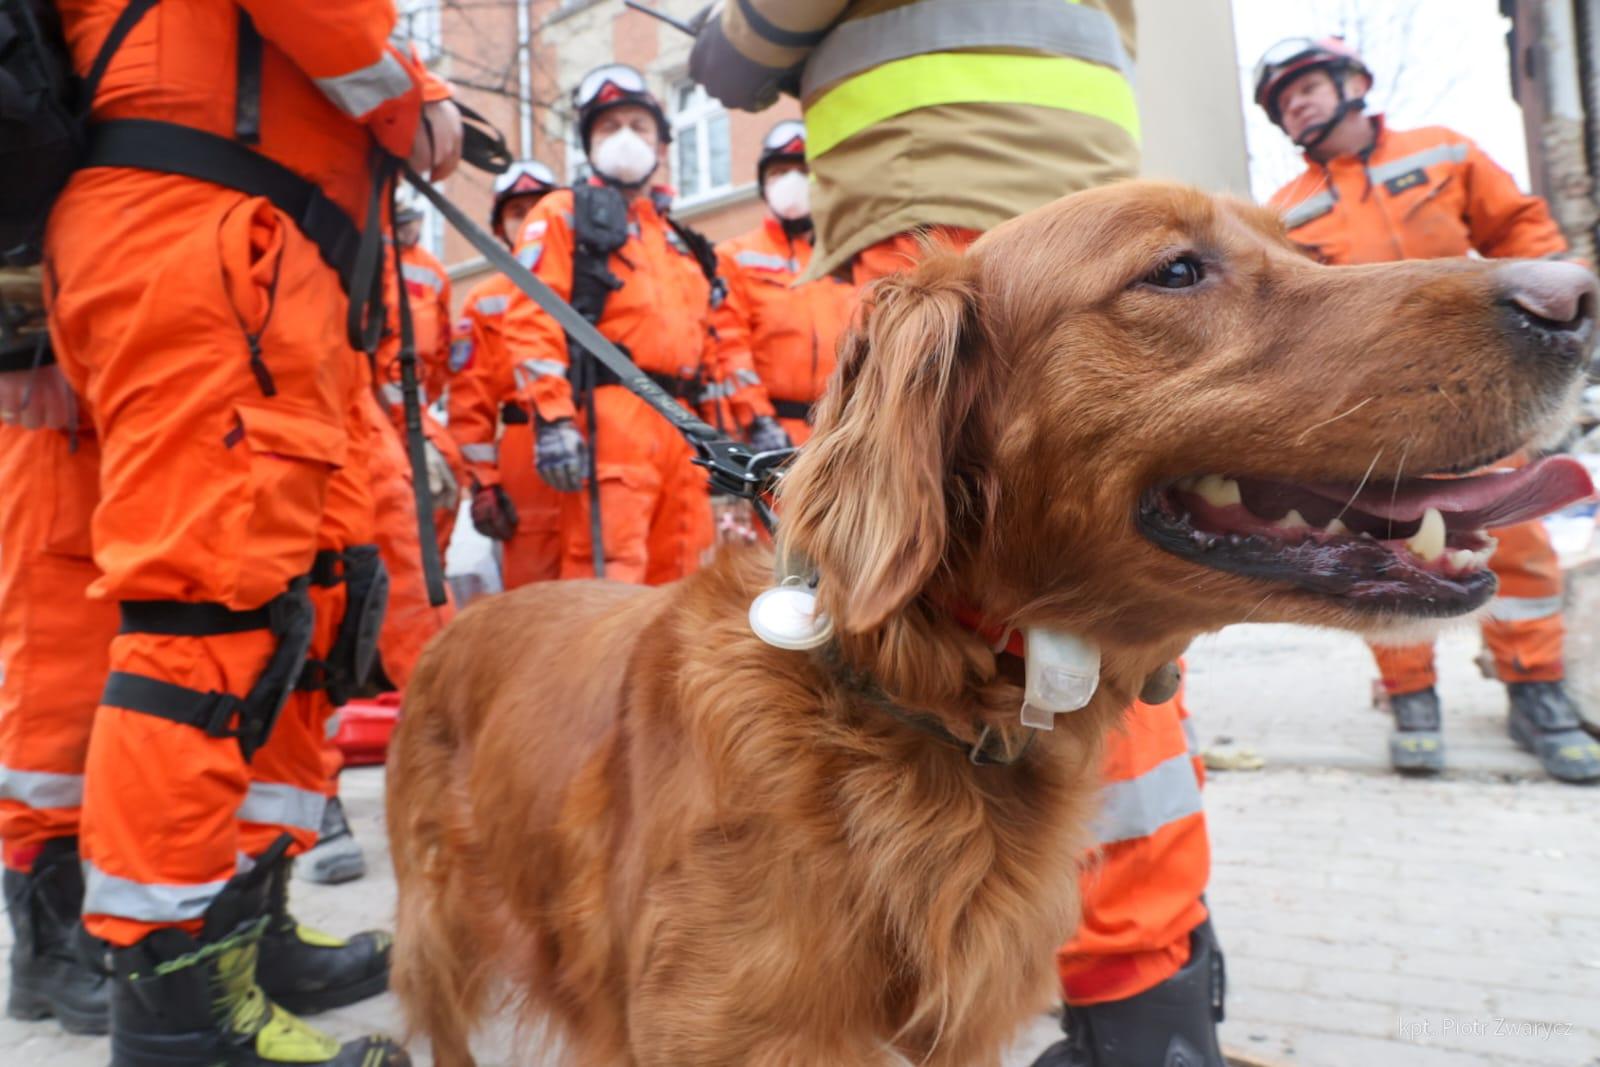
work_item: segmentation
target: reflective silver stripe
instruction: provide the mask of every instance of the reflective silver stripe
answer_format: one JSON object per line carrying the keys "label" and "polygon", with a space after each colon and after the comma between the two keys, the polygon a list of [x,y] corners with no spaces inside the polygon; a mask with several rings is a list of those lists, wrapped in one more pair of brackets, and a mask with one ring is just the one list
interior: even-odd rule
{"label": "reflective silver stripe", "polygon": [[800,268],[796,260],[750,250],[746,250],[735,254],[735,262],[741,267],[798,273]]}
{"label": "reflective silver stripe", "polygon": [[1288,209],[1283,214],[1283,222],[1286,230],[1292,230],[1326,214],[1334,208],[1335,200],[1329,192],[1322,192],[1308,198]]}
{"label": "reflective silver stripe", "polygon": [[476,301],[474,306],[477,312],[484,315],[496,315],[503,314],[508,307],[510,298],[506,295],[494,295],[483,297]]}
{"label": "reflective silver stripe", "polygon": [[1367,168],[1372,184],[1379,184],[1419,168],[1423,168],[1442,162],[1462,162],[1467,158],[1468,146],[1462,142],[1437,146],[1390,162]]}
{"label": "reflective silver stripe", "polygon": [[82,775],[50,772],[24,771],[0,766],[0,800],[16,801],[32,809],[78,808],[82,803],[84,779]]}
{"label": "reflective silver stripe", "polygon": [[400,385],[392,382],[382,382],[378,388],[380,398],[385,404],[398,405],[403,403],[403,391]]}
{"label": "reflective silver stripe", "polygon": [[1115,20],[1108,13],[1064,0],[920,0],[864,18],[843,22],[813,51],[802,73],[802,99],[846,78],[889,62],[922,54],[971,49],[1026,49],[1081,59],[1117,69],[1132,82],[1134,67],[1123,47]]}
{"label": "reflective silver stripe", "polygon": [[322,793],[298,788],[280,783],[252,782],[236,814],[239,821],[315,831],[319,829],[326,800]]}
{"label": "reflective silver stripe", "polygon": [[1101,790],[1102,806],[1095,823],[1097,842],[1101,845],[1148,836],[1167,824],[1201,811],[1201,796],[1194,766],[1188,752],[1168,758],[1136,778],[1106,784]]}
{"label": "reflective silver stripe", "polygon": [[568,365],[562,361],[531,359],[522,361],[519,365],[519,369],[533,377],[565,377],[568,371]]}
{"label": "reflective silver stripe", "polygon": [[712,401],[731,396],[735,392],[735,388],[731,383],[711,382],[706,385],[701,394],[701,401]]}
{"label": "reflective silver stripe", "polygon": [[498,463],[498,447],[494,444],[473,443],[461,445],[461,452],[464,459],[469,462],[480,463]]}
{"label": "reflective silver stripe", "polygon": [[745,368],[740,368],[735,371],[734,376],[735,381],[740,384],[746,386],[759,386],[762,384],[759,375],[751,369]]}
{"label": "reflective silver stripe", "polygon": [[421,264],[402,263],[402,274],[406,280],[429,287],[437,291],[443,286],[439,276],[433,269]]}
{"label": "reflective silver stripe", "polygon": [[172,922],[200,917],[225,885],[227,880],[188,885],[142,883],[107,874],[85,860],[84,867],[86,888],[83,906],[84,914],[101,914],[148,922]]}
{"label": "reflective silver stripe", "polygon": [[1525,621],[1545,618],[1559,615],[1562,609],[1562,597],[1558,595],[1541,598],[1517,598],[1505,596],[1496,597],[1489,603],[1488,616],[1499,621]]}
{"label": "reflective silver stripe", "polygon": [[360,118],[388,101],[407,95],[414,88],[411,76],[397,59],[386,51],[378,61],[367,67],[341,76],[314,79],[317,86],[341,111],[354,118]]}

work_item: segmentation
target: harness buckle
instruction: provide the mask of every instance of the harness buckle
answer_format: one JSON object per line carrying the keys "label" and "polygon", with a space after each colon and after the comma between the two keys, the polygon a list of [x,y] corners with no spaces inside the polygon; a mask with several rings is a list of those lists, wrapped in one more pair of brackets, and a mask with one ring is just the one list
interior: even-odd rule
{"label": "harness buckle", "polygon": [[[211,691],[204,694],[204,702],[200,706],[194,724],[210,737],[224,739],[241,737],[245,725],[241,713],[245,703],[243,699],[227,692]],[[238,727],[231,725],[236,716],[240,716]]]}

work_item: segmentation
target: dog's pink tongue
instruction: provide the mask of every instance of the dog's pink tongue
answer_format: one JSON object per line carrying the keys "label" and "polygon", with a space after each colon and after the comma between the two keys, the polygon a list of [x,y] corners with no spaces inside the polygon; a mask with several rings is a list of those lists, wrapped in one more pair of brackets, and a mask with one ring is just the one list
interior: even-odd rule
{"label": "dog's pink tongue", "polygon": [[[1451,529],[1479,529],[1509,525],[1546,515],[1595,494],[1596,490],[1584,465],[1570,456],[1550,456],[1518,470],[1449,479],[1416,479],[1395,485],[1381,483],[1364,488],[1350,505],[1370,515],[1398,522],[1419,520],[1430,506],[1440,511]],[[1305,487],[1326,499],[1342,502],[1350,500],[1350,489],[1325,484]]]}

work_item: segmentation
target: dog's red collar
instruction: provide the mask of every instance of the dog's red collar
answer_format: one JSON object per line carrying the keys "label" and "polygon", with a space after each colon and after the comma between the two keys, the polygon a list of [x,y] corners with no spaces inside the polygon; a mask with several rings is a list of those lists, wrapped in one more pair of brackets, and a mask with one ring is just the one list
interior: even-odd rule
{"label": "dog's red collar", "polygon": [[996,654],[1003,653],[1023,659],[1025,654],[1024,634],[1021,630],[1013,628],[1009,629],[985,619],[982,613],[970,605],[958,604],[951,608],[951,615],[961,626],[983,639]]}

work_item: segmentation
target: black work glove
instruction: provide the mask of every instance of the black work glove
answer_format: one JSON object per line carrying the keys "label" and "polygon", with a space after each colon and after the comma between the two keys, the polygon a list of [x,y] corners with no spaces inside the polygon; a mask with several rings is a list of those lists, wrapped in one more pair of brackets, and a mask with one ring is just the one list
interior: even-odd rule
{"label": "black work glove", "polygon": [[559,419],[552,422],[539,422],[536,440],[536,469],[541,478],[553,488],[565,492],[576,492],[582,488],[587,464],[587,446],[571,419]]}
{"label": "black work glove", "polygon": [[502,486],[497,484],[489,486],[479,486],[475,488],[471,508],[471,516],[474,527],[484,536],[499,541],[509,541],[515,533],[518,523],[518,516],[514,505]]}
{"label": "black work glove", "polygon": [[762,415],[753,418],[747,430],[748,440],[753,450],[758,453],[776,451],[792,447],[792,443],[786,432],[775,417]]}

